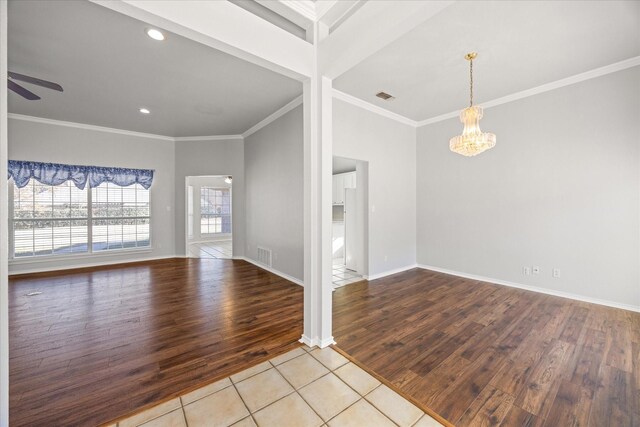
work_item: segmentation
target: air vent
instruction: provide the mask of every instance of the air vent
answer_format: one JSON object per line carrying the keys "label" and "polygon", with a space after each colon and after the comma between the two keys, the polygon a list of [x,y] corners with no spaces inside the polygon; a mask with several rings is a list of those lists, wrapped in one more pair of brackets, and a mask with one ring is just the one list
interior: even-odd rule
{"label": "air vent", "polygon": [[384,100],[391,100],[395,99],[395,97],[387,93],[383,92],[380,92],[376,94],[376,96]]}
{"label": "air vent", "polygon": [[268,267],[272,267],[272,251],[269,249],[258,246],[257,249],[257,259],[258,263],[262,264]]}

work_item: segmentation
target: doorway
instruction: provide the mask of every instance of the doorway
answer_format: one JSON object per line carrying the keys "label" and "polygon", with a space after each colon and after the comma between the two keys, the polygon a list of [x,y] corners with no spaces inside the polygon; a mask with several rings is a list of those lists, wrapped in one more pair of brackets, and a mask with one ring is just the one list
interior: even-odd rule
{"label": "doorway", "polygon": [[333,160],[332,217],[332,246],[333,260],[332,280],[334,289],[343,286],[363,280],[363,276],[367,276],[367,249],[368,245],[367,208],[367,162],[342,157],[334,156]]}
{"label": "doorway", "polygon": [[191,258],[202,258],[231,259],[233,255],[232,212],[232,188],[233,178],[230,174],[220,176],[186,176],[186,240],[187,256]]}

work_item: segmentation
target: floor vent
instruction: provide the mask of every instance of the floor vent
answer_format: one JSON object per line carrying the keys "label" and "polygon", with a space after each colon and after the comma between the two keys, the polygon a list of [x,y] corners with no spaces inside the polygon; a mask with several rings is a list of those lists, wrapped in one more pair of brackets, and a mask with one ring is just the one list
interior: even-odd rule
{"label": "floor vent", "polygon": [[269,249],[258,246],[257,249],[257,260],[259,263],[269,267],[273,266],[272,265],[272,251]]}

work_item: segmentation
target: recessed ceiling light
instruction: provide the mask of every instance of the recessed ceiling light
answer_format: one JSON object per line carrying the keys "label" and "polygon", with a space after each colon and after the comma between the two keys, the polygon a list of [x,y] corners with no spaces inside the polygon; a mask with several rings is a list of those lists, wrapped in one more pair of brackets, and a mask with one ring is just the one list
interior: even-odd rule
{"label": "recessed ceiling light", "polygon": [[156,29],[152,28],[150,28],[146,30],[146,34],[151,38],[155,40],[161,41],[165,39],[165,38],[164,34],[160,31]]}
{"label": "recessed ceiling light", "polygon": [[146,108],[140,108],[139,111],[140,113],[145,114],[150,114],[150,110]]}

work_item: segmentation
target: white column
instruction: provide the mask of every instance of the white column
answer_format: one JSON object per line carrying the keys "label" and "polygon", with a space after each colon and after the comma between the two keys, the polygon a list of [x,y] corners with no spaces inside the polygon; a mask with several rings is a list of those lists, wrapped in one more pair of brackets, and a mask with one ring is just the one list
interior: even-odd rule
{"label": "white column", "polygon": [[[332,264],[331,238],[332,158],[332,81],[322,76],[316,59],[311,78],[303,83],[304,127],[304,271],[304,329],[301,341],[307,345],[325,347],[334,343],[332,332]],[[316,44],[327,32],[319,22],[314,29]]]}
{"label": "white column", "polygon": [[0,83],[0,132],[0,178],[1,182],[0,189],[0,426],[4,427],[9,425],[8,402],[9,381],[8,377],[9,369],[8,361],[9,357],[8,340],[8,217],[8,200],[7,193],[8,187],[6,183],[8,154],[7,149],[8,142],[7,131],[7,87],[6,83],[7,75],[7,0],[0,0]]}

